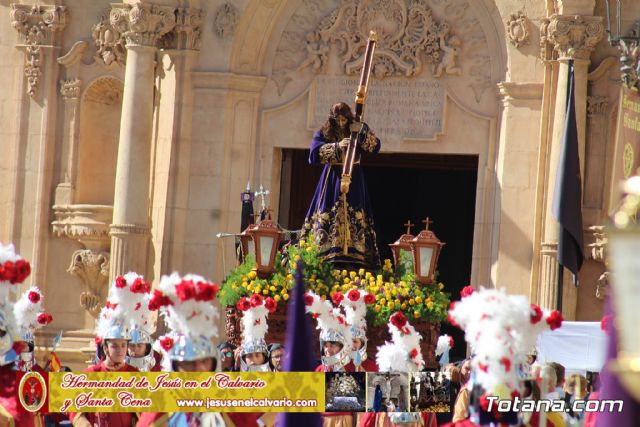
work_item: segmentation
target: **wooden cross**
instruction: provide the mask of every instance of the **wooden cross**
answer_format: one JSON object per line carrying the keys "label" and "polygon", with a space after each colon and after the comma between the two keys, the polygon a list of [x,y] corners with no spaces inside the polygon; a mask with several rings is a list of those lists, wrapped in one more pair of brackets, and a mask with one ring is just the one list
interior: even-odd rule
{"label": "wooden cross", "polygon": [[260,185],[260,187],[259,191],[255,193],[255,195],[261,197],[261,210],[265,210],[266,208],[266,203],[265,199],[270,193],[270,191],[264,189],[263,185]]}
{"label": "wooden cross", "polygon": [[405,234],[411,234],[411,227],[412,227],[416,224],[412,224],[410,220],[408,220],[408,222],[404,224],[403,224],[406,228],[407,226],[407,233]]}
{"label": "wooden cross", "polygon": [[421,222],[425,224],[425,230],[429,230],[429,224],[431,224],[434,222],[430,220],[429,217],[426,217],[425,219],[421,221]]}

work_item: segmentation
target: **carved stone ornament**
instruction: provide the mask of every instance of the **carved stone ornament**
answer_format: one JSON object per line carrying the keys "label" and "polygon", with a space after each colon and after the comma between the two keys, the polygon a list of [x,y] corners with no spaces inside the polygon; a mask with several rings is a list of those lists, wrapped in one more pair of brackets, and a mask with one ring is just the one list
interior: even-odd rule
{"label": "carved stone ornament", "polygon": [[588,230],[592,233],[593,239],[593,243],[589,244],[588,247],[590,250],[590,255],[593,260],[599,262],[606,263],[606,247],[608,243],[608,238],[605,232],[605,227],[601,225],[591,226]]}
{"label": "carved stone ornament", "polygon": [[605,113],[608,105],[608,98],[605,96],[587,96],[587,112],[589,116],[601,115]]}
{"label": "carved stone ornament", "polygon": [[516,14],[511,14],[509,19],[506,23],[507,34],[512,45],[513,45],[517,48],[529,43],[529,21],[522,11],[521,11]]}
{"label": "carved stone ornament", "polygon": [[550,17],[549,22],[544,33],[541,32],[541,37],[547,42],[553,44],[554,50],[558,52],[560,59],[581,59],[588,60],[591,53],[604,34],[604,27],[602,23],[602,17],[594,16],[574,16],[554,15]]}
{"label": "carved stone ornament", "polygon": [[77,79],[63,80],[60,81],[60,92],[65,100],[78,99],[80,94],[81,84],[81,80],[76,78]]}
{"label": "carved stone ornament", "polygon": [[221,38],[228,38],[234,33],[237,25],[239,13],[238,12],[237,7],[230,3],[223,3],[216,11],[214,19],[214,31],[217,36]]}
{"label": "carved stone ornament", "polygon": [[57,206],[53,206],[54,214],[56,219],[52,222],[53,232],[56,237],[65,237],[77,240],[86,247],[103,250],[107,248],[110,242],[109,231],[109,225],[112,219],[113,208],[111,206],[95,205],[73,205]]}
{"label": "carved stone ornament", "polygon": [[607,295],[609,291],[610,285],[610,279],[611,273],[607,271],[602,274],[598,279],[596,289],[596,297],[601,300],[604,300]]}
{"label": "carved stone ornament", "polygon": [[159,47],[166,49],[199,50],[201,43],[202,23],[206,14],[202,9],[186,8],[178,8],[175,13],[176,15],[176,24],[173,30],[165,34],[159,41]]}
{"label": "carved stone ornament", "polygon": [[97,50],[94,57],[97,62],[100,62],[107,66],[116,63],[120,65],[124,65],[126,60],[125,36],[110,22],[109,13],[105,12],[100,18],[100,22],[92,26],[92,36]]}
{"label": "carved stone ornament", "polygon": [[72,275],[79,277],[82,281],[86,290],[81,293],[80,300],[81,307],[88,311],[93,317],[97,318],[102,305],[102,301],[106,296],[107,284],[109,276],[109,254],[105,252],[97,252],[87,249],[78,250],[73,253],[71,263],[67,271]]}
{"label": "carved stone ornament", "polygon": [[67,10],[66,6],[50,5],[29,5],[11,4],[12,9],[10,13],[13,28],[17,30],[21,38],[21,42],[26,48],[25,66],[24,70],[27,81],[27,94],[35,96],[41,77],[42,46],[53,46],[55,33],[65,28],[67,17]]}
{"label": "carved stone ornament", "polygon": [[620,39],[617,46],[621,53],[620,57],[621,69],[620,67],[621,79],[624,85],[630,88],[640,88],[638,84],[639,80],[638,71],[638,63],[640,56],[640,48],[637,41],[640,37],[640,21],[637,21],[632,30],[628,36],[636,40],[625,41],[624,39]]}
{"label": "carved stone ornament", "polygon": [[110,13],[110,23],[117,31],[124,36],[127,45],[150,46],[155,47],[161,37],[173,29],[176,23],[175,8],[167,6],[160,6],[155,4],[141,3],[137,3],[133,5],[125,4],[113,4]]}
{"label": "carved stone ornament", "polygon": [[299,69],[312,65],[315,72],[324,72],[327,64],[328,54],[331,44],[338,43],[341,49],[340,59],[344,73],[348,75],[359,74],[368,34],[370,30],[378,31],[379,41],[372,69],[373,74],[380,79],[390,76],[413,76],[421,73],[425,63],[430,65],[432,74],[436,77],[440,77],[444,74],[461,75],[463,70],[458,66],[458,58],[461,52],[462,40],[452,33],[450,25],[445,22],[437,22],[426,3],[414,1],[410,9],[404,0],[361,0],[346,2],[322,21],[315,31],[308,33],[306,37],[307,58],[300,64]]}

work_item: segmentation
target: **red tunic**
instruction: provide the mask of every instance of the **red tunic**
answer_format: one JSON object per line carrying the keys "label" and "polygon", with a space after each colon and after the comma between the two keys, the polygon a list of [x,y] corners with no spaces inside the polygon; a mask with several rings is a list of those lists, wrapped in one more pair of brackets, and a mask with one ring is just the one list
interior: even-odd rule
{"label": "red tunic", "polygon": [[[93,424],[112,427],[131,427],[135,425],[136,417],[135,413],[82,413],[83,416]],[[128,364],[124,364],[123,367],[115,371],[106,368],[105,361],[101,361],[99,365],[93,365],[88,367],[84,372],[138,372],[138,369]],[[70,413],[69,416],[75,425],[75,420],[81,413]]]}
{"label": "red tunic", "polygon": [[38,427],[42,425],[39,418],[34,413],[24,412],[18,412],[18,403],[16,397],[16,371],[13,370],[11,364],[0,367],[0,424],[5,425],[19,427]]}

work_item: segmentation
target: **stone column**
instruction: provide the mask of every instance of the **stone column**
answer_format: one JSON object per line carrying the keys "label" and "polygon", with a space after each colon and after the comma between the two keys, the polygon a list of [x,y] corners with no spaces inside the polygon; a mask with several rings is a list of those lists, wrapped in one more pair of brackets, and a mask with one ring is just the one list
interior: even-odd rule
{"label": "stone column", "polygon": [[[548,154],[547,177],[545,196],[545,215],[540,255],[540,291],[538,295],[538,303],[544,308],[555,308],[557,303],[556,297],[558,274],[557,254],[559,235],[559,225],[552,213],[552,203],[555,190],[557,169],[562,146],[566,114],[569,61],[573,60],[574,65],[575,99],[581,169],[584,172],[587,84],[587,75],[591,52],[603,36],[604,30],[601,17],[573,15],[552,15],[549,20],[547,31],[543,36],[554,45],[554,49],[558,55],[558,69],[552,139]],[[577,297],[577,293],[566,273],[563,302],[563,313],[566,319],[574,319]]]}
{"label": "stone column", "polygon": [[132,270],[146,275],[150,230],[150,174],[152,126],[153,122],[155,65],[158,40],[175,26],[175,8],[145,3],[112,5],[110,21],[126,38],[127,57],[116,174],[113,219],[110,227],[111,249],[110,281],[116,276]]}

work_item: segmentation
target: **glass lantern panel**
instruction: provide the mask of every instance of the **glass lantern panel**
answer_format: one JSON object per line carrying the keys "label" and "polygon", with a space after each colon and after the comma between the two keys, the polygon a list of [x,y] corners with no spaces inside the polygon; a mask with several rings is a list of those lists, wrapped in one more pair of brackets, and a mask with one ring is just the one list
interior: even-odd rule
{"label": "glass lantern panel", "polygon": [[413,255],[411,251],[409,250],[401,249],[399,250],[400,256],[399,262],[405,269],[405,271],[413,271]]}
{"label": "glass lantern panel", "polygon": [[260,266],[266,267],[270,265],[269,264],[271,253],[274,243],[274,237],[268,236],[260,236]]}
{"label": "glass lantern panel", "polygon": [[433,247],[421,247],[419,249],[420,261],[421,275],[426,277],[429,273],[429,271],[433,254]]}
{"label": "glass lantern panel", "polygon": [[248,251],[247,255],[253,257],[254,259],[256,255],[255,250],[255,245],[253,239],[249,239],[247,246],[248,247]]}
{"label": "glass lantern panel", "polygon": [[620,336],[620,349],[637,357],[640,353],[640,341],[637,327],[640,323],[640,285],[640,232],[620,233],[622,232],[612,233],[609,239],[611,262],[614,284],[616,292],[613,293]]}

